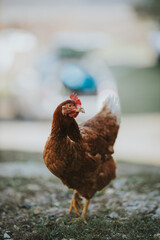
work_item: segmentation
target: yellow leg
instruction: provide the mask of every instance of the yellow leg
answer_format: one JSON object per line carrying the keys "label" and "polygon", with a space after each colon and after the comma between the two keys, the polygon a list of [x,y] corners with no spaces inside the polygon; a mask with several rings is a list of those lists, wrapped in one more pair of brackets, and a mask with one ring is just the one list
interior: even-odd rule
{"label": "yellow leg", "polygon": [[89,201],[88,199],[85,199],[85,202],[83,210],[81,215],[80,218],[82,218],[82,219],[86,225],[87,223],[86,218],[86,214],[88,209]]}
{"label": "yellow leg", "polygon": [[73,195],[71,202],[69,212],[70,214],[72,211],[72,209],[74,209],[77,215],[80,216],[81,215],[77,207],[77,203],[82,210],[83,208],[83,207],[80,201],[81,201],[81,199],[77,191],[75,189]]}
{"label": "yellow leg", "polygon": [[71,223],[77,222],[81,220],[86,224],[87,224],[86,217],[86,215],[89,203],[89,200],[85,199],[85,202],[82,213],[81,215],[77,214],[79,217],[75,219],[71,220]]}
{"label": "yellow leg", "polygon": [[81,203],[82,198],[81,200],[80,196],[77,200],[77,202],[80,208],[83,210],[83,205]]}

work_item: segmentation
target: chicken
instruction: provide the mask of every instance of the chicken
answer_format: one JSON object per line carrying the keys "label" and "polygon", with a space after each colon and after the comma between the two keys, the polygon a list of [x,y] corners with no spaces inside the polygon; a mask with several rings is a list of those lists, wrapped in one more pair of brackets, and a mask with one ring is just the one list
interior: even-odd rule
{"label": "chicken", "polygon": [[[113,180],[116,176],[116,164],[112,156],[114,151],[113,146],[116,139],[120,123],[120,113],[119,100],[117,92],[109,88],[105,94],[107,95],[102,110],[92,118],[82,124],[78,125],[75,119],[81,111],[83,113],[85,112],[81,105],[80,99],[74,93],[70,95],[70,99],[63,102],[57,107],[53,115],[53,121],[50,135],[45,146],[43,155],[44,161],[48,169],[56,176],[69,188],[73,189],[74,193],[70,204],[69,213],[74,209],[77,215],[86,223],[86,215],[90,199],[91,199],[96,192],[101,190]],[[85,198],[84,207],[81,203],[81,197]],[[80,209],[82,209],[82,213],[80,213]]]}

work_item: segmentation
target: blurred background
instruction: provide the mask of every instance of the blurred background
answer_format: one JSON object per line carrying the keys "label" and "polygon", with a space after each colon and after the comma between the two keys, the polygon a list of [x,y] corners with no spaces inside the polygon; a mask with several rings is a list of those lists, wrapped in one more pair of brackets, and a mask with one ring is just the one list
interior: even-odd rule
{"label": "blurred background", "polygon": [[78,94],[87,113],[80,116],[76,119],[80,122],[88,119],[97,113],[98,109],[97,97],[99,87],[103,81],[110,81],[117,82],[122,112],[122,122],[115,148],[116,159],[126,161],[149,164],[160,164],[160,0],[154,0],[84,0],[6,0],[0,0],[0,152],[1,160],[4,155],[12,158],[15,152],[26,153],[42,153],[45,142],[50,132],[53,111],[58,104],[68,98],[69,94],[74,91]]}

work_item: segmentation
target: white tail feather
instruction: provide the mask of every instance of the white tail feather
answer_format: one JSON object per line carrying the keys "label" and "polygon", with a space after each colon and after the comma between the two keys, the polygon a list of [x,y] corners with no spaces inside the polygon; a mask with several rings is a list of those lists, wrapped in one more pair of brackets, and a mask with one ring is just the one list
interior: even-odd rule
{"label": "white tail feather", "polygon": [[103,106],[106,105],[106,110],[107,110],[113,113],[117,118],[117,123],[120,124],[121,115],[120,104],[119,98],[117,90],[116,81],[115,83],[114,79],[112,79],[105,81],[101,82],[98,88],[98,106],[99,110],[102,109]]}

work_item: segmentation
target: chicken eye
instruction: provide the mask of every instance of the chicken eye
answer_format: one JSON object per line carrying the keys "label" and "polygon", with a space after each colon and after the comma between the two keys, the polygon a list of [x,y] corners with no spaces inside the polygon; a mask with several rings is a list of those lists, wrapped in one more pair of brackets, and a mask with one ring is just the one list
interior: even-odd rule
{"label": "chicken eye", "polygon": [[72,107],[72,104],[68,104],[68,107]]}

